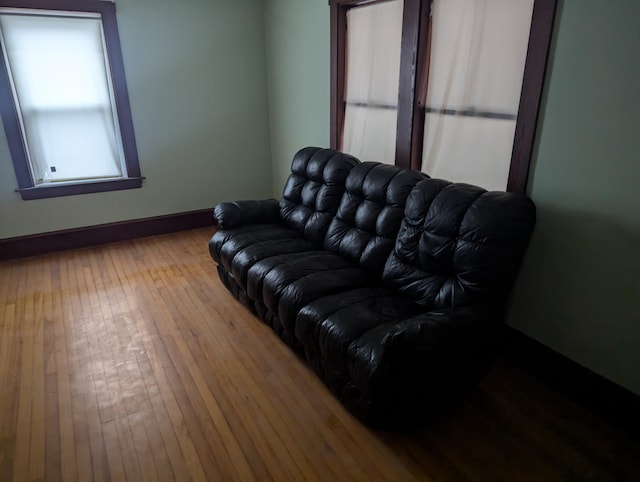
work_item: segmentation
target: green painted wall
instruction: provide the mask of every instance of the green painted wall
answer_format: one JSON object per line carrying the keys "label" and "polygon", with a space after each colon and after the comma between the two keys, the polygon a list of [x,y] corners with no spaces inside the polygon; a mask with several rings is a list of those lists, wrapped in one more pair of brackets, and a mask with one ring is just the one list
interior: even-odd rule
{"label": "green painted wall", "polygon": [[[637,187],[640,183],[640,6],[637,0],[606,2],[596,0],[561,0],[554,45],[531,180],[531,194],[538,207],[538,225],[513,295],[508,324],[636,393],[640,393],[640,198]],[[326,0],[268,0],[266,7],[274,189],[279,193],[293,152],[304,144],[328,145],[329,10]]]}
{"label": "green painted wall", "polygon": [[606,2],[595,0],[566,0],[562,3],[545,105],[539,130],[539,141],[531,185],[532,196],[538,207],[538,224],[513,299],[509,320],[512,325],[572,359],[639,394],[640,390],[640,198],[638,191],[640,178],[640,2],[633,0]]}
{"label": "green painted wall", "polygon": [[222,200],[245,198],[269,197],[272,193],[264,39],[264,0],[118,0],[116,4],[124,59],[142,173],[147,177],[143,189],[23,202],[15,191],[17,186],[3,128],[0,132],[0,239],[15,236],[207,208]]}
{"label": "green painted wall", "polygon": [[273,195],[279,197],[290,170],[292,156],[299,149],[306,146],[329,147],[329,92],[330,86],[329,9],[327,0],[266,0],[265,14],[271,141],[271,156],[273,164]]}

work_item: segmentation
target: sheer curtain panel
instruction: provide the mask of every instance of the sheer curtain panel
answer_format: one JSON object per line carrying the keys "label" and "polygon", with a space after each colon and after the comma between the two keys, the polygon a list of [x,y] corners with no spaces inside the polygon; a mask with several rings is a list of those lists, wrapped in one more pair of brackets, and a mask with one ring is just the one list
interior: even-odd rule
{"label": "sheer curtain panel", "polygon": [[426,99],[422,170],[433,177],[471,183],[493,190],[506,190],[531,23],[534,0],[433,0],[431,54]]}
{"label": "sheer curtain panel", "polygon": [[345,103],[345,112],[342,150],[364,160],[395,164],[396,129],[402,31],[403,0],[393,0],[351,8],[347,13],[347,37]]}

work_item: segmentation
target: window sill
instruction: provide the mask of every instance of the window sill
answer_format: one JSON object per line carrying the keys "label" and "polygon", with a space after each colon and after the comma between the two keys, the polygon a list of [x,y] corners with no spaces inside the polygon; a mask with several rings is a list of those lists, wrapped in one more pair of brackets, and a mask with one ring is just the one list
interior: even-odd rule
{"label": "window sill", "polygon": [[141,188],[144,177],[130,177],[132,178],[109,180],[103,180],[70,184],[48,185],[41,185],[37,187],[32,187],[17,189],[16,191],[20,193],[23,200],[32,200],[92,193],[104,192],[129,189]]}

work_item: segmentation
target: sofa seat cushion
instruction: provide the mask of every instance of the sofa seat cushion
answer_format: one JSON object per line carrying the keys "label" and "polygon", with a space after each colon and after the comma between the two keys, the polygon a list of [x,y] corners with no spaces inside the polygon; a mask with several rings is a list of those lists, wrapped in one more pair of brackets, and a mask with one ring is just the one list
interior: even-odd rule
{"label": "sofa seat cushion", "polygon": [[278,224],[253,224],[226,230],[219,230],[214,234],[209,243],[209,248],[211,256],[218,264],[222,264],[226,270],[231,271],[231,267],[236,254],[242,250],[257,243],[268,241],[301,240],[301,233]]}
{"label": "sofa seat cushion", "polygon": [[312,243],[303,239],[276,239],[260,241],[245,247],[236,252],[231,265],[231,271],[234,277],[245,287],[247,283],[247,274],[250,268],[257,262],[266,258],[284,254],[312,251],[318,248]]}
{"label": "sofa seat cushion", "polygon": [[342,401],[351,405],[374,402],[379,406],[374,410],[380,410],[380,404],[385,405],[392,397],[387,393],[391,385],[383,341],[389,332],[401,322],[421,312],[424,308],[394,291],[384,288],[364,288],[320,298],[302,308],[296,320],[296,337],[303,346],[307,360],[330,388]]}
{"label": "sofa seat cushion", "polygon": [[[396,292],[384,288],[376,287],[374,288],[362,288],[323,297],[308,304],[301,309],[296,321],[296,337],[308,350],[320,353],[329,367],[336,370],[346,371],[350,362],[356,360],[366,341],[368,332],[383,324],[396,323],[425,309]],[[383,331],[388,331],[389,325]]]}
{"label": "sofa seat cushion", "polygon": [[376,281],[365,271],[354,263],[340,256],[321,250],[272,256],[257,262],[249,269],[247,276],[247,291],[252,298],[263,302],[267,309],[278,317],[283,328],[289,332],[294,334],[296,316],[302,307],[321,297],[354,289],[373,285]]}

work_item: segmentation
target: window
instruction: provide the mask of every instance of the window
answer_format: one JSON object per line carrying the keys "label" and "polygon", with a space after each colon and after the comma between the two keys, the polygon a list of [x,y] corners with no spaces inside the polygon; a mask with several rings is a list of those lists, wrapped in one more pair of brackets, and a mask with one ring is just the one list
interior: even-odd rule
{"label": "window", "polygon": [[[379,160],[380,155],[395,164],[424,171],[433,176],[481,185],[487,188],[521,192],[525,191],[556,4],[554,0],[330,0],[332,37],[331,145],[367,160]],[[395,120],[383,124],[373,121],[383,107],[394,113]],[[353,90],[361,91],[364,84],[368,89],[368,97],[361,94],[355,103],[361,111],[356,121],[353,113]],[[393,83],[380,76],[382,71],[387,77],[394,75],[398,86],[396,99],[391,101]],[[387,85],[384,102],[380,99],[378,83]],[[373,36],[385,38],[384,48],[368,39]],[[391,139],[396,149],[379,147]],[[360,18],[377,17],[385,20],[364,22]],[[372,88],[359,77],[381,77],[369,80]],[[374,69],[367,61],[370,57],[374,59]],[[365,131],[354,137],[352,132]],[[389,53],[390,45],[397,51]]]}
{"label": "window", "polygon": [[3,57],[0,68],[1,112],[21,195],[25,200],[141,187],[141,179],[116,24],[115,7],[111,2],[91,0],[71,0],[48,2],[42,0],[20,1],[0,0],[0,39]]}

